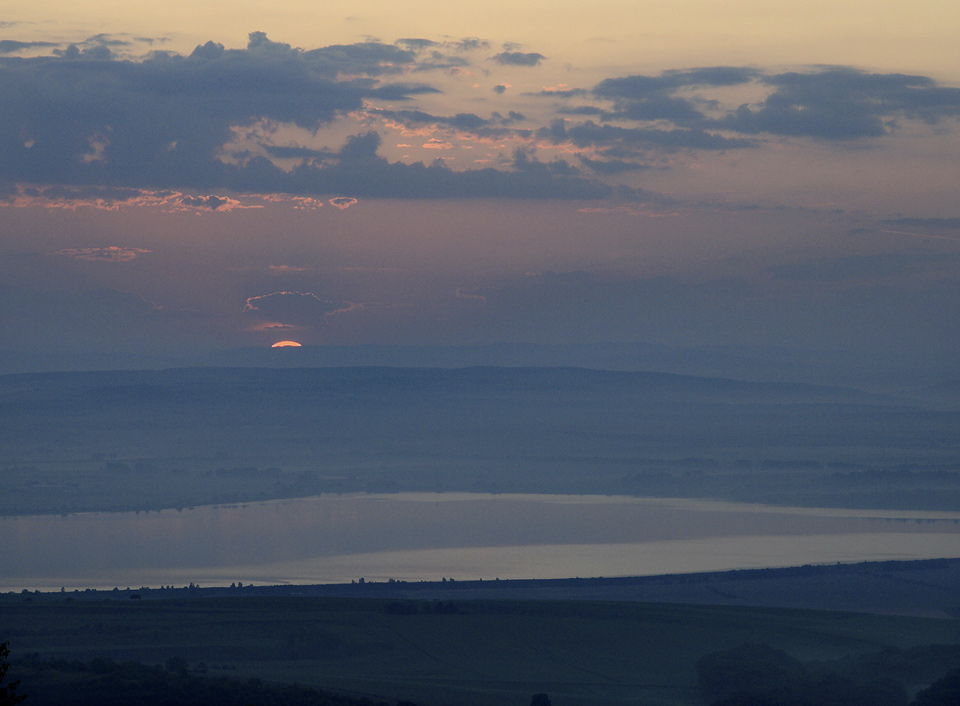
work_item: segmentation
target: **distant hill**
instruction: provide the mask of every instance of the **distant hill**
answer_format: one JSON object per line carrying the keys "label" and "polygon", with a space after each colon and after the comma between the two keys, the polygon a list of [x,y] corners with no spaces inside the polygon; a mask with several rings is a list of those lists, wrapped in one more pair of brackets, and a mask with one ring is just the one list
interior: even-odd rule
{"label": "distant hill", "polygon": [[960,456],[955,445],[960,413],[861,390],[794,383],[766,383],[644,372],[603,371],[574,368],[352,368],[211,368],[9,375],[0,378],[0,514],[102,508],[149,508],[363,490],[607,493],[718,498],[796,504],[953,509],[960,506]]}
{"label": "distant hill", "polygon": [[[544,344],[500,343],[485,345],[358,345],[354,346],[330,345],[274,349],[261,347],[183,351],[177,354],[130,354],[113,350],[65,355],[49,351],[16,351],[0,349],[0,374],[29,373],[51,371],[88,371],[137,370],[194,367],[252,367],[285,368],[353,367],[455,368],[484,366],[507,367],[574,367],[635,372],[645,371],[768,382],[798,382],[859,387],[874,390],[896,390],[938,387],[953,377],[960,359],[950,362],[948,354],[931,361],[891,361],[879,351],[873,354],[850,351],[822,351],[750,346],[681,347],[637,342],[621,343],[610,342],[585,344]],[[953,395],[953,404],[960,404],[960,396]]]}

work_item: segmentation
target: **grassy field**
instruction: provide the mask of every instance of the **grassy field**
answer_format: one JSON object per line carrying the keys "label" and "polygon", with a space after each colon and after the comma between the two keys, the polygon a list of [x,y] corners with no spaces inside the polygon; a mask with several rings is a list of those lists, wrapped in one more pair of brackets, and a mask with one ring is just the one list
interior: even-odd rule
{"label": "grassy field", "polygon": [[[159,664],[178,656],[209,674],[308,685],[390,700],[407,700],[426,705],[526,706],[532,693],[547,692],[556,706],[619,703],[700,704],[694,663],[703,655],[749,642],[770,645],[802,660],[831,659],[893,647],[960,642],[960,621],[816,611],[656,604],[529,601],[400,601],[361,599],[240,597],[169,600],[70,600],[69,594],[0,595],[0,640],[9,640],[13,657],[35,653],[44,658],[90,659],[97,656]],[[20,691],[30,694],[30,684],[25,681]]]}

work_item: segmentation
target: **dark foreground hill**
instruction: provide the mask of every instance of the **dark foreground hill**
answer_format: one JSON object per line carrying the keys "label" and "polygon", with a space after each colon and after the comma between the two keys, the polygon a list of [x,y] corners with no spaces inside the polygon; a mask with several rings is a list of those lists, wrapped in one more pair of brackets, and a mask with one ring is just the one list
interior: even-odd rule
{"label": "dark foreground hill", "polygon": [[960,453],[955,446],[960,410],[929,407],[852,389],[796,384],[752,383],[715,378],[563,368],[396,369],[392,368],[259,369],[247,368],[9,375],[0,378],[0,515],[92,509],[145,509],[351,491],[389,492],[398,490],[593,493],[719,498],[808,505],[941,509],[960,509]]}
{"label": "dark foreground hill", "polygon": [[[180,689],[212,694],[248,695],[249,699],[208,698],[209,704],[323,703],[299,699],[312,687],[392,703],[404,700],[427,706],[526,706],[537,693],[547,693],[554,705],[647,704],[702,706],[744,690],[769,697],[771,667],[788,674],[795,693],[827,693],[842,700],[782,702],[906,706],[912,694],[960,665],[957,620],[766,608],[617,602],[469,599],[449,594],[442,599],[358,598],[253,595],[219,596],[187,590],[170,597],[131,599],[130,595],[14,594],[0,595],[0,622],[15,658],[10,675],[37,704],[194,703],[187,698],[152,701],[137,694],[140,685],[165,698]],[[892,701],[856,701],[853,697],[892,696]],[[299,684],[283,701],[283,684]],[[86,689],[95,700],[76,699]],[[756,699],[743,703],[782,703]]]}

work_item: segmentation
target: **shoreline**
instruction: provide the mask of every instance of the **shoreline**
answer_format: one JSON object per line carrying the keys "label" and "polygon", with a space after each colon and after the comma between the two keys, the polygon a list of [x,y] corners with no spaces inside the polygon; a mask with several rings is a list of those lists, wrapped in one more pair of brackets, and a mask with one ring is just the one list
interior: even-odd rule
{"label": "shoreline", "polygon": [[649,576],[540,579],[408,581],[367,581],[344,584],[309,584],[245,585],[230,587],[184,587],[95,590],[12,592],[0,594],[0,602],[68,600],[90,601],[196,600],[214,598],[361,598],[391,601],[483,601],[494,600],[601,601],[809,609],[955,619],[960,619],[960,559],[897,560],[734,570]]}

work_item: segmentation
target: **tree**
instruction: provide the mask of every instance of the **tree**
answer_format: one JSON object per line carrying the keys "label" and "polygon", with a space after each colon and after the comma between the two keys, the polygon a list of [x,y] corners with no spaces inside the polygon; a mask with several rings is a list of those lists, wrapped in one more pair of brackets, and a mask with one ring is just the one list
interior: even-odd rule
{"label": "tree", "polygon": [[913,702],[913,706],[950,706],[960,703],[960,669],[956,669],[948,673],[925,689],[919,692]]}
{"label": "tree", "polygon": [[539,693],[532,696],[530,706],[551,706],[551,701],[546,693]]}
{"label": "tree", "polygon": [[22,702],[27,697],[24,695],[17,695],[16,691],[20,683],[19,680],[10,683],[5,686],[3,684],[4,679],[9,666],[7,659],[9,655],[8,642],[0,643],[0,706],[14,706]]}

